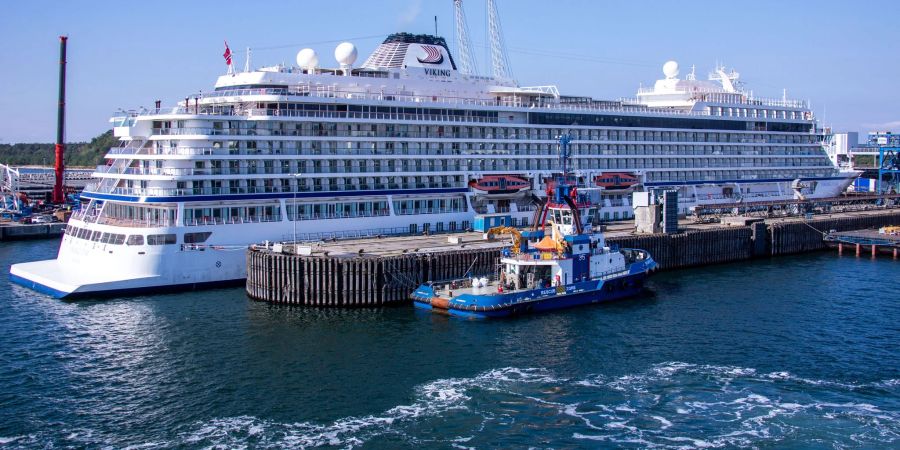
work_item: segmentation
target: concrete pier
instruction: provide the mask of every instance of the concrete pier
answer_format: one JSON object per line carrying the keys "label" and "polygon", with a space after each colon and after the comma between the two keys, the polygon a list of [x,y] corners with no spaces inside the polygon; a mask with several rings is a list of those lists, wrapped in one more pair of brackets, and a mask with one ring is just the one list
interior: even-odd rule
{"label": "concrete pier", "polygon": [[[247,253],[248,275],[246,289],[250,298],[276,303],[336,307],[380,306],[407,302],[409,293],[423,282],[461,278],[469,274],[479,276],[494,273],[502,248],[510,244],[509,238],[501,237],[487,242],[480,233],[457,233],[449,235],[413,236],[348,240],[307,244],[277,244],[252,247]],[[606,231],[607,243],[624,248],[640,248],[650,252],[662,270],[666,270],[822,250],[829,245],[822,239],[827,232],[877,228],[900,223],[900,210],[886,210],[827,215],[808,220],[801,218],[775,219],[743,226],[730,226],[686,224],[675,234],[635,235],[627,224],[615,224]]]}
{"label": "concrete pier", "polygon": [[0,225],[0,241],[26,240],[31,239],[40,239],[53,238],[62,236],[67,223],[49,223],[47,224],[14,224]]}
{"label": "concrete pier", "polygon": [[500,240],[484,241],[480,233],[452,234],[461,242],[454,244],[448,243],[447,235],[394,237],[379,239],[354,240],[312,244],[278,244],[266,247],[257,246],[250,249],[247,256],[248,272],[246,287],[248,295],[254,299],[287,304],[335,307],[380,306],[407,302],[410,291],[425,281],[458,278],[468,273],[479,276],[491,274],[499,261],[500,251],[509,242]]}
{"label": "concrete pier", "polygon": [[854,245],[856,249],[856,257],[860,257],[863,250],[868,249],[872,258],[874,258],[880,253],[890,254],[896,260],[900,246],[900,235],[883,233],[874,228],[848,231],[843,231],[835,230],[827,234],[824,240],[829,247],[837,247],[839,256],[843,254],[843,245]]}

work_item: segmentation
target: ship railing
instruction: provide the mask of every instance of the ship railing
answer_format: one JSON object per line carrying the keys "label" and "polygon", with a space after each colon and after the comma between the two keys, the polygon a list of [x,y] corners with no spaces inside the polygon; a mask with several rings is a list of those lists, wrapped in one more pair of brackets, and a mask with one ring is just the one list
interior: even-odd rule
{"label": "ship railing", "polygon": [[254,216],[248,216],[244,217],[240,216],[226,217],[207,217],[191,219],[183,221],[185,226],[227,225],[234,224],[249,224],[273,222],[278,222],[282,220],[281,215],[258,215]]}
{"label": "ship railing", "polygon": [[85,209],[81,209],[73,211],[73,212],[70,218],[76,220],[80,220],[87,223],[90,222],[95,222],[99,215],[98,211]]}
{"label": "ship railing", "polygon": [[425,284],[432,287],[436,291],[463,289],[473,288],[473,281],[477,279],[483,282],[485,278],[488,286],[496,283],[499,279],[499,274],[493,271],[489,273],[482,273],[472,274],[468,277],[461,277],[452,279],[428,281]]}
{"label": "ship railing", "polygon": [[296,215],[292,213],[288,215],[288,220],[295,220],[299,221],[310,220],[335,219],[341,219],[365,217],[381,217],[391,215],[388,209],[377,209],[375,210],[351,213],[347,212],[319,213],[301,213]]}
{"label": "ship railing", "polygon": [[123,155],[121,154],[129,155],[138,154],[139,149],[128,146],[124,146],[120,147],[112,147],[107,151],[107,155]]}
{"label": "ship railing", "polygon": [[[538,99],[528,96],[505,95],[498,97],[462,97],[442,95],[405,95],[376,92],[347,91],[334,89],[312,89],[294,92],[277,89],[260,88],[218,91],[201,95],[207,98],[218,97],[272,96],[339,99],[362,101],[393,102],[408,104],[413,107],[421,105],[432,105],[460,107],[497,107],[526,108],[531,110],[623,112],[628,113],[635,112],[665,115],[694,116],[709,116],[707,111],[680,110],[668,108],[654,108],[643,105],[636,99],[622,99],[606,102],[593,100],[585,103],[568,103],[555,100]],[[230,105],[215,105],[204,104],[193,106],[189,105],[127,112],[132,117],[169,114],[202,115],[247,115],[250,110]],[[281,114],[288,114],[292,111],[298,114],[317,113],[313,111],[279,110]],[[335,117],[343,117],[354,111],[340,112],[335,111]],[[322,86],[309,85],[318,88]]]}
{"label": "ship railing", "polygon": [[[134,159],[130,158],[117,159],[110,159],[106,166],[98,166],[97,173],[115,175],[119,172],[130,166]],[[93,189],[92,192],[107,192],[114,189],[120,179],[115,177],[108,177],[100,180]],[[121,149],[135,148],[133,155],[140,154],[146,147],[149,141],[141,140],[131,140]]]}
{"label": "ship railing", "polygon": [[[478,214],[496,214],[511,213],[513,212],[510,207],[504,207],[500,208],[496,207],[491,211],[484,205],[473,205],[473,210]],[[527,209],[524,207],[520,207],[517,212],[527,212],[532,211],[536,208]]]}
{"label": "ship railing", "polygon": [[804,100],[778,99],[768,98],[752,97],[747,100],[747,104],[756,105],[770,106],[791,108],[804,109],[809,109],[809,103]]}
{"label": "ship railing", "polygon": [[164,220],[148,219],[134,219],[124,218],[100,217],[96,223],[101,224],[114,226],[127,227],[155,228],[166,227],[171,227],[175,226],[175,220],[173,219]]}
{"label": "ship railing", "polygon": [[498,123],[497,117],[444,114],[421,114],[399,113],[362,112],[352,111],[315,111],[272,109],[250,109],[246,115],[251,116],[284,117],[342,118],[374,120],[394,120],[417,121],[482,123]]}
{"label": "ship railing", "polygon": [[354,213],[348,212],[318,213],[313,213],[289,214],[289,220],[303,221],[310,220],[320,220],[343,219],[370,217],[380,217],[389,215],[389,210],[371,210],[373,211],[358,212]]}
{"label": "ship railing", "polygon": [[429,208],[407,209],[395,209],[397,215],[409,215],[432,214],[444,214],[463,213],[467,211],[463,208]]}
{"label": "ship railing", "polygon": [[[191,176],[261,175],[275,175],[292,176],[298,172],[282,167],[258,167],[184,168],[128,167],[112,171],[106,170],[106,166],[98,166],[97,175],[103,176],[110,175],[168,176],[178,177]],[[382,169],[376,168],[336,166],[333,170],[324,168],[308,170],[301,170],[299,174],[330,174],[339,176],[343,174],[371,174],[375,177],[380,177],[385,173]],[[404,172],[411,171],[424,173],[431,172],[444,172],[448,170],[463,171],[461,166],[451,167],[437,166],[433,167],[415,166],[413,167],[386,167],[390,173],[399,170]],[[351,190],[367,190],[373,188],[377,184],[384,186],[388,183],[372,183],[355,185],[349,184],[339,185]],[[424,188],[428,187],[430,183],[419,183],[415,187]],[[451,187],[449,183],[442,183],[442,187]],[[505,170],[503,167],[497,170]]]}
{"label": "ship railing", "polygon": [[625,258],[626,263],[630,264],[635,262],[646,261],[652,258],[648,251],[641,249],[624,248],[619,250]]}
{"label": "ship railing", "polygon": [[[724,103],[739,105],[754,105],[793,108],[808,109],[808,102],[803,100],[766,98],[753,96],[751,92],[740,91],[738,92],[726,92],[715,89],[703,88],[687,89],[679,89],[672,91],[666,91],[665,94],[672,94],[691,95],[695,100],[707,102]],[[657,92],[654,87],[643,87],[638,89],[638,94],[652,94]]]}
{"label": "ship railing", "polygon": [[552,261],[568,259],[569,257],[560,254],[556,252],[542,252],[535,250],[508,256],[503,256],[503,258],[508,258],[513,260],[526,262],[535,261]]}
{"label": "ship railing", "polygon": [[[459,187],[450,182],[429,182],[431,183],[374,184],[329,184],[317,186],[301,186],[294,191],[288,186],[255,186],[208,188],[197,188],[117,187],[111,190],[110,194],[134,196],[191,196],[214,195],[251,194],[306,192],[328,192],[336,196],[351,195],[358,191],[394,189],[400,190],[409,189],[434,189]],[[88,192],[96,192],[98,191],[84,189]]]}
{"label": "ship railing", "polygon": [[[390,236],[399,236],[423,233],[418,230],[414,231],[407,227],[385,227],[383,228],[376,228],[353,230],[331,231],[309,233],[299,232],[295,234],[287,234],[282,236],[282,242],[314,242],[327,240],[348,239],[355,239],[371,237]],[[461,232],[465,230],[443,230],[442,233],[451,232]]]}

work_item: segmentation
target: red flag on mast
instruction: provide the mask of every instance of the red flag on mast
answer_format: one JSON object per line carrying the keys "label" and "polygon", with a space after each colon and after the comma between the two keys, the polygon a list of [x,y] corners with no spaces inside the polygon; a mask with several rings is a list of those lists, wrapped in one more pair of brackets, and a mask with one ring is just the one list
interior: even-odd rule
{"label": "red flag on mast", "polygon": [[231,66],[232,64],[232,53],[227,43],[227,41],[223,41],[225,42],[225,51],[223,54],[224,60],[225,58],[226,65]]}

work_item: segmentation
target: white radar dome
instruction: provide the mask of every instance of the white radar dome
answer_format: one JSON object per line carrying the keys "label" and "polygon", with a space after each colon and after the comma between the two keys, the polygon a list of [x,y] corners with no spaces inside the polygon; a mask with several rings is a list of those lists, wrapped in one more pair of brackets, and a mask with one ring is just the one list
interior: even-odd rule
{"label": "white radar dome", "polygon": [[347,42],[343,42],[336,47],[334,53],[335,58],[339,64],[344,65],[352,65],[356,61],[358,54],[357,49],[354,44]]}
{"label": "white radar dome", "polygon": [[678,76],[679,72],[679,66],[677,62],[672,60],[666,62],[663,66],[663,70],[664,74],[668,79],[672,79]]}
{"label": "white radar dome", "polygon": [[313,49],[309,48],[304,48],[297,53],[296,60],[297,64],[302,68],[307,69],[311,69],[315,68],[318,64],[318,57],[316,53]]}

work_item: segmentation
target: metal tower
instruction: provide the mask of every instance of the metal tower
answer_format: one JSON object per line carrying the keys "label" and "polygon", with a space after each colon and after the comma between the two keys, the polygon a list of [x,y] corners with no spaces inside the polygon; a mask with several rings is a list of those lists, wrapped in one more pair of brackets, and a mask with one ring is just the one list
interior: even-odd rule
{"label": "metal tower", "polygon": [[488,25],[491,51],[492,69],[493,76],[496,78],[513,79],[513,75],[511,71],[502,34],[502,30],[496,4],[494,0],[487,0],[488,16]]}
{"label": "metal tower", "polygon": [[462,0],[454,0],[456,28],[457,51],[459,59],[459,70],[462,74],[473,75],[477,74],[477,68],[472,53],[469,37],[469,32],[465,13],[463,9]]}
{"label": "metal tower", "polygon": [[[900,184],[900,147],[888,146],[883,146],[879,148],[879,155],[877,163],[878,167],[877,191],[878,195],[882,194],[895,192]],[[887,187],[884,186],[884,176],[888,174]]]}

